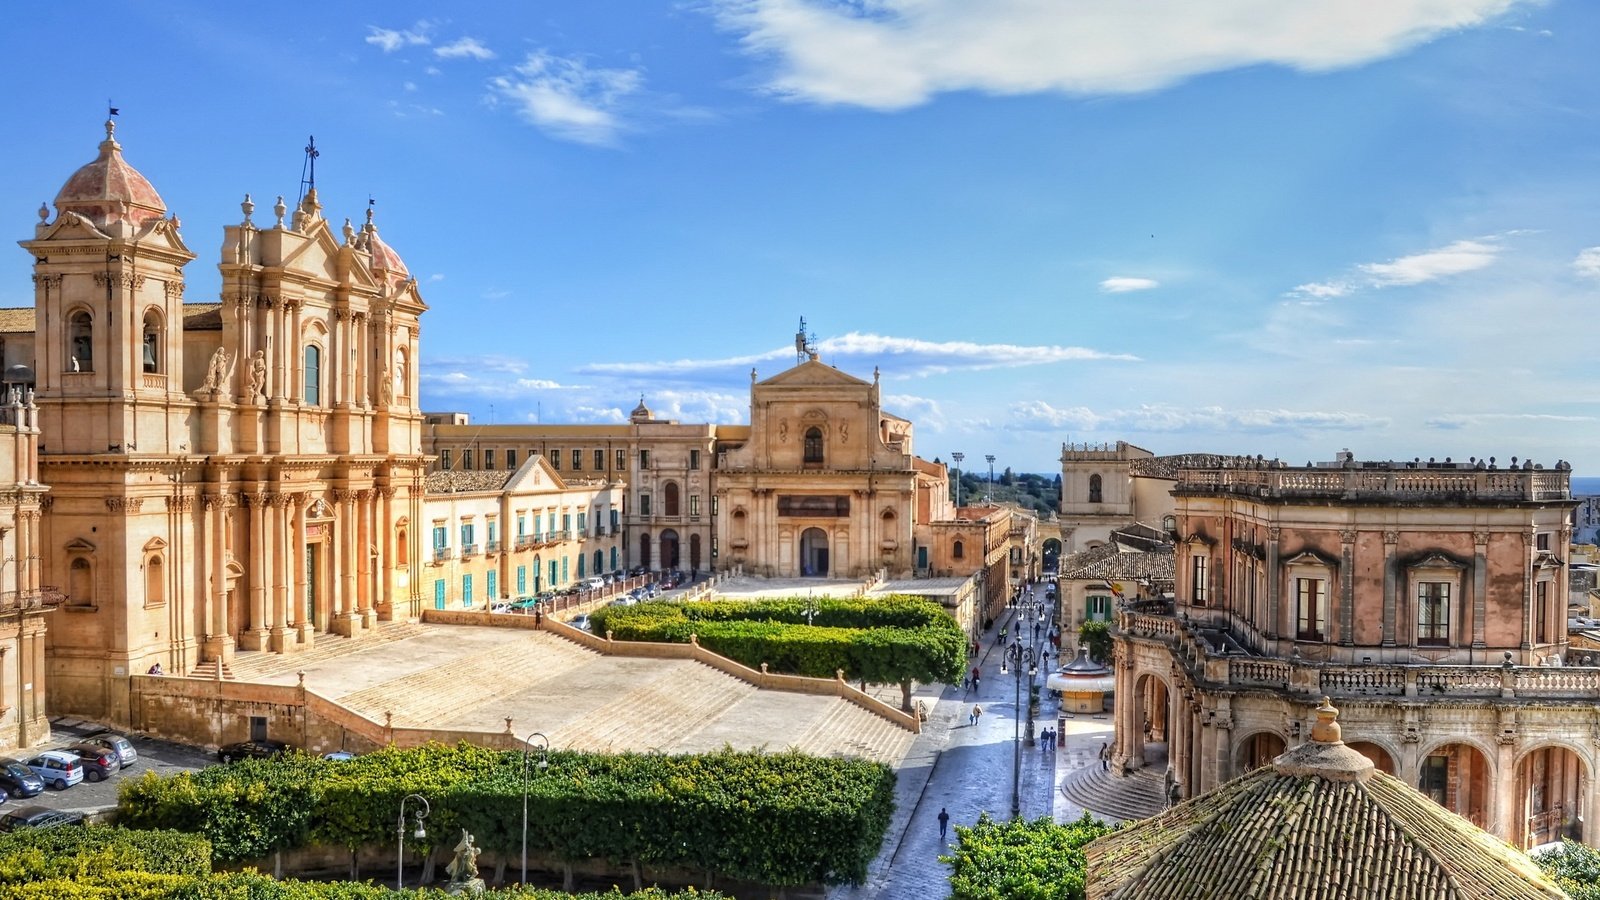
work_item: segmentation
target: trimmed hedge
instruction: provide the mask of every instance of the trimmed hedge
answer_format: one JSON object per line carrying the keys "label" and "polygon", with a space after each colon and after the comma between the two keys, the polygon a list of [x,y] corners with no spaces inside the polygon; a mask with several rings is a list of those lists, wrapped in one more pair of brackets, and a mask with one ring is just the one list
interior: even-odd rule
{"label": "trimmed hedge", "polygon": [[1045,816],[1029,822],[1021,819],[995,822],[985,812],[973,826],[956,826],[958,842],[956,853],[939,858],[951,867],[952,900],[1082,900],[1085,896],[1086,859],[1082,846],[1117,829],[1085,813],[1078,821],[1060,825]]}
{"label": "trimmed hedge", "polygon": [[[0,886],[0,900],[446,900],[455,898],[440,887],[410,888],[401,891],[371,883],[277,880],[256,872],[224,873],[196,877],[135,872],[125,872],[90,881],[56,880]],[[569,894],[549,889],[513,888],[484,891],[482,900],[665,900],[721,900],[722,894],[688,889],[671,893],[657,888],[625,894],[616,889],[602,893]]]}
{"label": "trimmed hedge", "polygon": [[[881,763],[812,757],[797,753],[766,754],[729,751],[698,755],[549,753],[548,768],[529,777],[529,850],[571,860],[594,858],[677,866],[773,885],[861,882],[886,833],[893,806],[894,773]],[[130,827],[194,830],[211,839],[218,860],[256,859],[275,851],[317,842],[355,847],[391,842],[402,798],[416,792],[429,800],[428,840],[453,840],[458,828],[467,828],[484,848],[508,853],[521,847],[522,755],[464,745],[406,750],[386,749],[341,763],[298,754],[161,777],[151,772],[122,784],[118,819]]]}
{"label": "trimmed hedge", "polygon": [[[962,679],[967,653],[967,639],[956,622],[937,603],[913,596],[896,595],[882,598],[791,598],[757,601],[695,601],[680,603],[652,603],[604,608],[591,614],[592,630],[619,640],[687,643],[694,634],[705,648],[756,669],[765,662],[773,672],[831,679],[841,669],[848,680],[878,684],[953,683]],[[811,624],[807,624],[807,605],[815,609]]]}
{"label": "trimmed hedge", "polygon": [[210,842],[201,836],[173,831],[132,831],[122,828],[87,826],[21,831],[0,835],[0,885],[56,879],[98,879],[122,872],[139,872],[164,875],[201,876],[211,872],[212,852]]}

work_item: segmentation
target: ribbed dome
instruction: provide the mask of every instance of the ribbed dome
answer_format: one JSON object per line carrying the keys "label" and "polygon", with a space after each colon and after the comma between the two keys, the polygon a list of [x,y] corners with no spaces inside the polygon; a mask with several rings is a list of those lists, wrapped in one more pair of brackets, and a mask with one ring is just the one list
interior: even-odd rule
{"label": "ribbed dome", "polygon": [[114,139],[115,122],[108,120],[105,124],[107,137],[99,146],[99,155],[95,160],[77,170],[65,183],[55,198],[57,214],[70,210],[84,216],[100,229],[117,222],[127,222],[136,226],[164,217],[166,210],[164,203],[150,182],[123,159],[120,145]]}
{"label": "ribbed dome", "polygon": [[643,422],[650,421],[653,417],[653,413],[645,404],[643,395],[641,395],[638,406],[630,413],[630,421],[637,422]]}

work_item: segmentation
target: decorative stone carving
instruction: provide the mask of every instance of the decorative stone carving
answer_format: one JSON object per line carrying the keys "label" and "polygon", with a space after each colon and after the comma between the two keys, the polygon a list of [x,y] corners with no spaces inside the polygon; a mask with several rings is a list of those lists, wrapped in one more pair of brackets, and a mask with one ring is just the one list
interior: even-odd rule
{"label": "decorative stone carving", "polygon": [[105,497],[105,502],[109,511],[117,513],[127,512],[138,513],[142,506],[143,498],[138,498],[115,496]]}
{"label": "decorative stone carving", "polygon": [[205,377],[201,389],[214,392],[222,386],[227,374],[229,358],[226,348],[219,347],[215,350],[210,359]]}
{"label": "decorative stone carving", "polygon": [[250,388],[249,398],[253,403],[260,397],[264,397],[267,389],[267,368],[263,350],[258,350],[252,355],[251,365]]}
{"label": "decorative stone carving", "polygon": [[1385,530],[1383,534],[1384,543],[1388,545],[1393,545],[1398,543],[1399,536],[1399,532],[1394,530]]}

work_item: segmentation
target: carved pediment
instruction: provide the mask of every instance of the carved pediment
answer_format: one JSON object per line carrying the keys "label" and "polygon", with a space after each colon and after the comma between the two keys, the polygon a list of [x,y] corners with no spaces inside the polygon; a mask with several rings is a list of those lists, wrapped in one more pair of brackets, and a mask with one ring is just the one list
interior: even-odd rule
{"label": "carved pediment", "polygon": [[1332,558],[1313,550],[1308,549],[1282,561],[1284,566],[1310,566],[1326,568],[1336,568],[1338,563]]}
{"label": "carved pediment", "polygon": [[143,545],[142,550],[146,552],[156,552],[166,549],[168,543],[162,538],[158,536],[152,538]]}
{"label": "carved pediment", "polygon": [[846,386],[871,387],[870,383],[847,374],[817,359],[813,358],[779,374],[758,383],[756,387],[767,386]]}
{"label": "carved pediment", "polygon": [[65,545],[64,549],[70,553],[93,554],[97,549],[94,544],[82,538],[76,538]]}
{"label": "carved pediment", "polygon": [[1459,571],[1467,569],[1467,565],[1439,552],[1431,552],[1406,564],[1408,569],[1449,569]]}

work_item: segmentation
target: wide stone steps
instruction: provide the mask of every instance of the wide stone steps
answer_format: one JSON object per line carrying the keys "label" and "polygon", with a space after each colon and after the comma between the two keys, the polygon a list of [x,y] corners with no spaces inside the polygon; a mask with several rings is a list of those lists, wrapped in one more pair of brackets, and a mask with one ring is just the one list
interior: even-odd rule
{"label": "wide stone steps", "polygon": [[329,633],[317,633],[313,647],[307,650],[282,654],[262,651],[250,651],[237,653],[231,667],[236,679],[246,681],[258,681],[301,670],[367,649],[412,638],[424,632],[425,626],[404,620],[379,623],[375,629],[358,637],[350,637]]}
{"label": "wide stone steps", "polygon": [[196,665],[188,672],[189,677],[216,680],[232,681],[236,679],[230,666],[215,659],[210,659]]}
{"label": "wide stone steps", "polygon": [[593,751],[646,750],[659,746],[669,746],[705,727],[758,688],[703,664],[679,662],[655,680],[643,683],[587,713],[579,720],[554,730],[550,736],[552,746],[567,749]]}
{"label": "wide stone steps", "polygon": [[844,699],[834,700],[827,712],[811,724],[795,744],[803,752],[819,755],[858,757],[891,763],[898,762],[914,738],[913,734],[884,718],[869,712]]}
{"label": "wide stone steps", "polygon": [[449,663],[375,684],[338,698],[339,703],[376,721],[384,721],[384,713],[392,713],[394,725],[412,727],[439,724],[460,718],[462,713],[553,679],[596,658],[598,654],[579,645],[540,634],[528,634],[528,640],[540,643],[537,652],[531,652],[527,642],[518,642],[462,657]]}
{"label": "wide stone steps", "polygon": [[1163,773],[1150,767],[1139,769],[1122,778],[1101,769],[1097,760],[1094,764],[1074,772],[1064,780],[1061,791],[1068,800],[1103,817],[1126,821],[1138,820],[1154,815],[1165,809]]}

